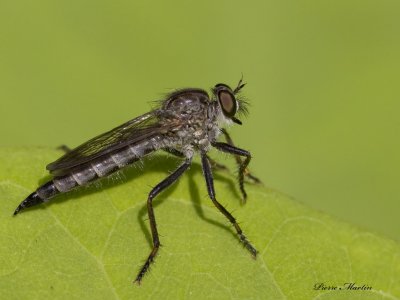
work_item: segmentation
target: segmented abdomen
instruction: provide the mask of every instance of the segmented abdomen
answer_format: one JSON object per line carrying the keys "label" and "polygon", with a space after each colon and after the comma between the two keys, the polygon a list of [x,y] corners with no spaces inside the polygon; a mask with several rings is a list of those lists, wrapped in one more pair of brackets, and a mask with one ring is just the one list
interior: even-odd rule
{"label": "segmented abdomen", "polygon": [[108,175],[138,160],[155,149],[150,144],[140,144],[142,145],[128,146],[119,150],[118,152],[106,155],[72,170],[68,175],[54,177],[53,180],[40,187],[36,191],[40,198],[45,201],[60,193],[68,192],[78,186],[83,186],[95,180]]}

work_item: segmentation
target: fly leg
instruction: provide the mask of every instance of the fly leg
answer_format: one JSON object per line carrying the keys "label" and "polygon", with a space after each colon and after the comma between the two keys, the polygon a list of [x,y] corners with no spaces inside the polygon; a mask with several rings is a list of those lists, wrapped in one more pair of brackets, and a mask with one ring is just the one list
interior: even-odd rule
{"label": "fly leg", "polygon": [[188,168],[191,164],[191,158],[187,158],[184,163],[166,178],[154,187],[148,195],[147,206],[148,213],[150,224],[153,241],[153,247],[145,263],[142,267],[137,276],[134,282],[140,283],[143,277],[148,270],[156,255],[160,246],[159,236],[156,223],[152,202],[155,197],[162,191],[174,183]]}
{"label": "fly leg", "polygon": [[[255,183],[260,184],[262,183],[260,179],[251,174],[248,168],[246,167],[244,170],[244,175],[255,182]],[[228,133],[225,129],[221,129],[221,131],[225,137],[226,140],[229,145],[235,147],[235,146],[232,139]],[[236,162],[239,167],[239,169],[242,164],[242,160],[240,156],[241,155],[234,155],[235,157]]]}
{"label": "fly leg", "polygon": [[228,171],[229,169],[224,165],[217,162],[213,159],[207,156],[208,159],[213,169],[218,170],[224,171]]}
{"label": "fly leg", "polygon": [[252,255],[255,258],[257,254],[257,251],[254,246],[250,243],[245,235],[233,216],[216,200],[216,196],[214,187],[212,171],[211,170],[210,163],[206,154],[202,153],[201,155],[203,171],[206,183],[209,196],[214,204],[218,209],[230,222],[234,227],[238,235],[240,240],[246,248]]}
{"label": "fly leg", "polygon": [[244,188],[244,176],[246,173],[247,167],[251,159],[251,155],[248,151],[238,148],[227,143],[215,142],[211,145],[220,151],[235,155],[235,157],[240,156],[244,156],[246,160],[242,161],[240,158],[239,171],[238,178],[240,190],[242,194],[243,198],[243,202],[245,202],[247,197],[247,194]]}
{"label": "fly leg", "polygon": [[56,148],[58,150],[60,150],[66,153],[72,152],[71,151],[72,149],[67,146],[68,145],[63,144]]}

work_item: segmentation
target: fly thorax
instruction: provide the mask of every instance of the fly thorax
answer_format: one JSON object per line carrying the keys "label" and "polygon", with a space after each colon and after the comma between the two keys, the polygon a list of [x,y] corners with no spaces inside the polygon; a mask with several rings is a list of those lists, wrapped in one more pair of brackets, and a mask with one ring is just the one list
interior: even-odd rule
{"label": "fly thorax", "polygon": [[194,152],[195,152],[193,148],[193,146],[189,145],[185,145],[187,146],[182,147],[181,151],[184,155],[185,157],[190,158],[194,156]]}

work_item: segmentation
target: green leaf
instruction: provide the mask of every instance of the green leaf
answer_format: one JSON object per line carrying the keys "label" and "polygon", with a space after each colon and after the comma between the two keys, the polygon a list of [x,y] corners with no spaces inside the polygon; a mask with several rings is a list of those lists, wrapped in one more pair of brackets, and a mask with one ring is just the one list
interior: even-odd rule
{"label": "green leaf", "polygon": [[[147,160],[144,167],[131,168],[96,185],[54,199],[48,204],[29,209],[12,218],[12,213],[18,204],[40,184],[49,179],[44,166],[59,156],[61,152],[42,148],[1,148],[0,153],[0,246],[0,288],[2,299],[86,299],[231,299],[400,299],[400,246],[395,242],[358,228],[306,207],[287,196],[271,189],[251,184],[245,185],[249,195],[247,205],[241,205],[235,178],[224,172],[215,174],[217,198],[237,218],[246,234],[259,251],[256,261],[238,241],[233,229],[208,198],[200,166],[196,162],[180,181],[155,199],[155,210],[162,246],[154,264],[140,286],[131,283],[151,249],[151,238],[147,222],[146,201],[148,191],[178,164],[175,158],[161,156]],[[352,282],[358,286],[367,285],[372,290],[346,290],[343,284]],[[342,290],[313,290],[316,283],[341,287]]]}

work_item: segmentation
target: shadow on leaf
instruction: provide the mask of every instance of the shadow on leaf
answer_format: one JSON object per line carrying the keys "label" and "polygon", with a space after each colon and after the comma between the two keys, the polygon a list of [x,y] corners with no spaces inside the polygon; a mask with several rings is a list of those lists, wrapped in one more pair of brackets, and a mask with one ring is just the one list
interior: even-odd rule
{"label": "shadow on leaf", "polygon": [[[135,185],[134,181],[145,173],[167,173],[177,168],[180,164],[181,160],[169,155],[156,155],[149,158],[144,158],[142,162],[134,164],[133,167],[129,166],[117,172],[123,174],[123,180],[110,180],[110,176],[98,180],[85,187],[77,188],[67,193],[59,195],[44,205],[38,205],[28,209],[29,210],[42,209],[49,205],[56,205],[65,201],[69,201],[73,199],[77,200],[91,194],[100,192],[111,187],[130,183]],[[226,223],[221,223],[207,217],[202,208],[199,189],[194,179],[194,175],[198,172],[203,173],[200,164],[194,162],[189,170],[188,170],[181,176],[188,176],[188,185],[191,201],[196,212],[199,217],[212,225],[217,226],[229,232],[236,237],[234,230]],[[138,222],[150,246],[152,246],[152,239],[150,231],[146,223],[147,209],[146,199],[143,199],[143,207],[139,210],[138,217]],[[215,181],[224,182],[232,193],[234,198],[241,202],[240,197],[236,188],[234,179],[229,175],[226,177],[214,171],[214,177]],[[176,187],[178,182],[177,181],[157,196],[153,202],[154,209],[172,194]],[[37,184],[41,185],[51,180],[53,176],[47,175],[39,180]],[[134,166],[143,163],[145,165],[144,168]],[[156,182],[152,185],[154,186],[160,182]],[[149,187],[149,192],[152,190]]]}

